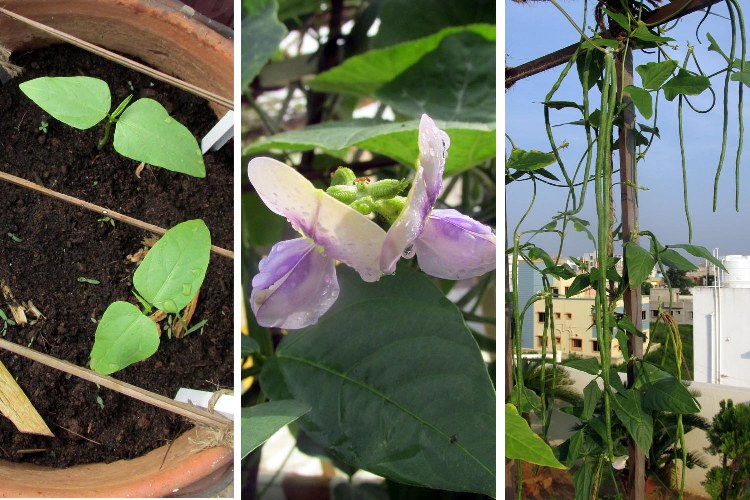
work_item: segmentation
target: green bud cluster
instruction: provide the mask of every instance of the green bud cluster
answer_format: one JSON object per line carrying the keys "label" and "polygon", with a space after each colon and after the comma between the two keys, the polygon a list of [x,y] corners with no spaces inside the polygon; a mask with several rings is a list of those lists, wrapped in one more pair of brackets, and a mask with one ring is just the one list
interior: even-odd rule
{"label": "green bud cluster", "polygon": [[405,206],[406,198],[398,195],[408,187],[409,182],[405,180],[385,179],[370,183],[368,179],[359,180],[351,169],[344,167],[340,167],[331,175],[331,185],[326,191],[329,195],[353,208],[364,215],[368,215],[374,212],[380,214],[390,223],[394,222]]}

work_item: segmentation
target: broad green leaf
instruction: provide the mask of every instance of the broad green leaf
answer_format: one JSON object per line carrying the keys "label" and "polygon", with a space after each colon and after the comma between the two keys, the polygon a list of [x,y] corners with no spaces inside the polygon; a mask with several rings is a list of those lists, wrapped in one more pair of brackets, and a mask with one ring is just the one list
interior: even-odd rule
{"label": "broad green leaf", "polygon": [[[293,151],[307,151],[317,147],[327,151],[337,151],[354,146],[387,156],[407,166],[415,167],[418,156],[418,145],[417,141],[419,121],[395,122],[372,119],[358,119],[323,123],[302,129],[278,134],[252,144],[243,151],[243,155],[255,155],[272,150]],[[451,143],[446,161],[445,176],[454,175],[492,158],[496,155],[495,143],[496,133],[494,124],[477,124],[436,121],[436,125],[450,136]]]}
{"label": "broad green leaf", "polygon": [[623,13],[618,12],[614,12],[604,7],[603,10],[607,15],[609,17],[616,22],[619,26],[628,31],[630,30],[630,23],[627,15]]}
{"label": "broad green leaf", "polygon": [[710,87],[710,80],[705,76],[695,75],[681,68],[676,75],[663,85],[662,89],[665,97],[668,101],[672,101],[677,95],[698,95]]}
{"label": "broad green leaf", "polygon": [[667,411],[679,414],[690,414],[700,411],[700,406],[682,382],[673,377],[656,381],[656,382],[644,386],[642,400],[645,411]]}
{"label": "broad green leaf", "polygon": [[241,459],[264,443],[280,429],[298,419],[311,410],[310,405],[294,400],[279,400],[241,409]]}
{"label": "broad green leaf", "polygon": [[631,319],[628,315],[623,315],[620,319],[616,321],[617,327],[623,331],[642,338],[645,338],[644,334],[636,328]]}
{"label": "broad green leaf", "polygon": [[642,407],[640,400],[639,393],[632,390],[625,390],[624,393],[618,393],[612,398],[614,413],[623,424],[629,433],[640,447],[645,450],[650,449],[653,437],[653,420],[650,414],[646,413]]}
{"label": "broad green leaf", "polygon": [[580,429],[576,432],[569,438],[568,445],[567,455],[565,459],[565,463],[566,467],[570,468],[574,465],[580,454],[585,436],[583,429]]}
{"label": "broad green leaf", "polygon": [[551,448],[542,438],[532,431],[525,419],[520,416],[514,405],[507,403],[505,406],[505,457],[512,459],[519,459],[529,463],[562,469],[566,467],[555,458]]}
{"label": "broad green leaf", "polygon": [[311,89],[319,92],[340,93],[352,94],[360,96],[373,96],[378,89],[418,62],[422,57],[436,49],[442,40],[449,35],[468,32],[475,33],[490,41],[494,42],[496,38],[496,26],[487,24],[476,24],[471,26],[446,28],[433,35],[415,40],[398,44],[382,49],[371,50],[363,54],[349,58],[342,64],[330,70],[320,74],[310,82]]}
{"label": "broad green leaf", "polygon": [[649,276],[656,262],[652,254],[634,242],[627,242],[624,249],[625,257],[625,263],[628,274],[629,285],[631,289],[638,289],[641,285]]}
{"label": "broad green leaf", "polygon": [[620,350],[622,353],[625,362],[628,363],[630,362],[630,353],[628,347],[628,341],[626,333],[622,330],[618,329],[616,333],[615,332],[615,337],[618,342]]}
{"label": "broad green leaf", "polygon": [[254,78],[258,75],[265,64],[278,48],[279,44],[287,33],[286,27],[278,21],[277,14],[278,7],[276,0],[255,0],[245,4],[251,8],[243,13],[241,29],[241,72],[240,83],[241,89],[247,88]]}
{"label": "broad green leaf", "polygon": [[90,355],[90,365],[93,370],[106,375],[110,374],[149,357],[155,353],[159,345],[159,331],[156,323],[146,316],[135,306],[127,302],[116,301],[106,309],[96,329],[94,345]]}
{"label": "broad green leaf", "polygon": [[673,249],[668,248],[659,252],[659,259],[665,264],[672,268],[682,271],[693,271],[698,267]]}
{"label": "broad green leaf", "polygon": [[[523,391],[520,395],[521,402],[520,409],[521,413],[526,413],[534,411],[541,411],[541,398],[531,389],[525,386]],[[519,386],[514,385],[511,392],[510,399],[515,405],[519,399]]]}
{"label": "broad green leaf", "polygon": [[472,122],[495,123],[495,107],[496,56],[495,42],[469,31],[448,36],[441,40],[438,47],[376,91],[375,97],[401,114],[417,117],[424,113],[435,119]]}
{"label": "broad green leaf", "polygon": [[598,358],[576,358],[572,359],[568,359],[561,364],[566,367],[576,369],[592,375],[598,375],[601,370],[600,367]]}
{"label": "broad green leaf", "polygon": [[692,255],[700,258],[705,259],[714,264],[726,272],[726,269],[721,261],[714,256],[704,247],[696,245],[686,244],[675,244],[673,245],[668,245],[668,248],[679,248],[683,249]]}
{"label": "broad green leaf", "polygon": [[285,218],[278,215],[270,211],[255,192],[242,193],[241,203],[242,217],[241,221],[242,227],[242,233],[243,247],[250,249],[251,247],[271,245],[282,240],[283,231],[287,227],[288,223]]}
{"label": "broad green leaf", "polygon": [[[576,65],[578,74],[582,87],[586,90],[590,90],[602,76],[604,65],[603,53],[598,50],[585,50],[580,53],[576,60]],[[586,63],[587,59],[589,60],[588,65],[588,75],[586,75]],[[580,110],[584,110],[582,106]]]}
{"label": "broad green leaf", "polygon": [[374,283],[365,283],[349,267],[339,266],[338,273],[341,292],[337,302],[316,325],[288,334],[265,365],[260,380],[262,389],[273,399],[295,399],[308,403],[313,410],[298,422],[313,440],[326,447],[338,458],[354,466],[401,482],[454,491],[468,491],[494,495],[496,478],[495,423],[495,393],[479,349],[465,325],[460,311],[422,274],[406,266]]}
{"label": "broad green leaf", "polygon": [[575,278],[571,284],[566,291],[566,297],[572,297],[584,290],[590,286],[590,279],[589,275],[585,274],[578,274]]}
{"label": "broad green leaf", "polygon": [[631,85],[625,87],[624,91],[630,94],[632,100],[638,110],[645,119],[650,119],[653,113],[653,106],[651,94],[647,91],[641,88]]}
{"label": "broad green leaf", "polygon": [[380,23],[377,34],[372,39],[373,47],[380,48],[407,41],[431,35],[442,29],[453,26],[462,26],[480,23],[492,24],[496,22],[496,2],[492,0],[474,0],[470,3],[463,0],[442,0],[438,2],[431,0],[381,0],[378,12]]}
{"label": "broad green leaf", "polygon": [[649,31],[647,25],[641,21],[638,21],[638,25],[635,30],[631,34],[631,36],[639,40],[647,42],[662,43],[666,43],[674,40],[673,38],[667,37],[663,37],[655,34]]}
{"label": "broad green leaf", "polygon": [[528,253],[528,258],[531,260],[536,260],[541,259],[544,263],[547,269],[552,268],[556,265],[551,257],[546,251],[539,247],[533,246]]}
{"label": "broad green leaf", "polygon": [[594,481],[594,466],[590,461],[584,460],[580,467],[575,472],[573,475],[575,496],[575,500],[591,500]]}
{"label": "broad green leaf", "polygon": [[117,152],[131,159],[196,177],[205,178],[205,168],[201,151],[196,139],[186,127],[171,117],[163,106],[154,100],[143,97],[129,106],[122,114],[116,124],[113,145]]}
{"label": "broad green leaf", "polygon": [[204,279],[210,256],[211,240],[209,230],[200,218],[181,223],[168,230],[151,249],[136,270],[133,279],[134,287],[143,298],[162,311],[173,314],[182,310],[196,295]]}
{"label": "broad green leaf", "polygon": [[731,80],[740,82],[747,86],[750,86],[750,69],[746,69],[740,72],[740,71],[732,73],[730,77]]}
{"label": "broad green leaf", "polygon": [[256,340],[246,335],[241,335],[241,356],[246,357],[256,352],[260,352],[260,347]]}
{"label": "broad green leaf", "polygon": [[545,153],[535,150],[528,151],[517,148],[513,149],[506,163],[506,170],[515,170],[527,172],[536,170],[552,164],[556,161],[555,156],[551,153]]}
{"label": "broad green leaf", "polygon": [[581,420],[589,420],[593,414],[597,404],[601,398],[602,392],[597,383],[596,379],[589,382],[583,391],[584,397],[584,404],[581,416]]}
{"label": "broad green leaf", "polygon": [[632,387],[636,390],[640,390],[645,386],[665,380],[674,379],[674,375],[663,370],[659,367],[651,363],[643,361],[639,361],[635,366],[635,381]]}
{"label": "broad green leaf", "polygon": [[711,34],[707,32],[706,35],[710,43],[707,50],[716,52],[722,56],[728,64],[730,62],[729,58],[719,46],[715,39]]}
{"label": "broad green leaf", "polygon": [[80,130],[91,128],[105,118],[111,107],[111,95],[107,83],[100,79],[81,76],[74,77],[41,77],[21,83],[18,88],[47,113],[58,120]]}
{"label": "broad green leaf", "polygon": [[658,90],[670,77],[679,64],[674,60],[665,60],[667,61],[655,62],[650,62],[644,65],[640,65],[636,67],[636,72],[640,75],[643,88],[650,90]]}

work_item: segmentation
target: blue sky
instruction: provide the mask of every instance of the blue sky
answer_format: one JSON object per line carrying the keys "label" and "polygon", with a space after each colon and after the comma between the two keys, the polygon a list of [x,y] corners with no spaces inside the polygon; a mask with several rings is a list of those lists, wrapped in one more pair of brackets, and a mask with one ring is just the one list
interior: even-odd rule
{"label": "blue sky", "polygon": [[[736,147],[739,136],[737,118],[737,82],[730,84],[728,145],[720,183],[717,212],[712,212],[713,184],[721,146],[723,98],[723,74],[710,80],[717,94],[717,104],[709,114],[698,114],[683,105],[683,120],[688,177],[689,205],[693,228],[693,243],[710,248],[718,247],[721,254],[750,254],[750,173],[747,169],[750,163],[750,141],[746,140],[741,164],[740,197],[740,213],[734,211],[734,179]],[[661,138],[655,140],[645,160],[638,162],[638,184],[649,189],[639,193],[640,229],[653,231],[663,244],[688,243],[688,232],[684,211],[677,120],[677,100],[668,103],[661,95],[659,100],[658,121]],[[577,32],[549,2],[516,3],[508,1],[505,6],[505,65],[515,66],[578,41]],[[518,82],[505,95],[505,130],[519,148],[550,151],[545,130],[541,102],[562,70],[561,66]],[[675,38],[678,50],[667,49],[670,56],[682,63],[688,42],[693,45],[704,73],[711,73],[721,68],[722,57],[708,50],[707,32],[711,33],[725,52],[729,52],[731,30],[728,20],[711,15],[701,28],[699,44],[694,31],[703,13],[692,13],[666,35]],[[538,228],[549,222],[552,216],[564,208],[566,193],[564,189],[539,184],[537,202],[522,229]],[[511,231],[531,201],[531,182],[511,183],[506,192],[507,227]],[[578,163],[585,138],[582,127],[562,126],[553,128],[558,145],[566,139],[571,145],[561,153],[569,171]],[[554,99],[582,102],[577,74],[573,68]],[[593,250],[591,243],[580,233],[570,231],[562,254],[577,256]],[[594,223],[596,219],[592,188],[581,217]],[[560,2],[573,18],[580,21],[583,2]],[[557,111],[552,114],[551,123],[556,124],[579,119],[580,115]],[[539,237],[533,241],[552,253],[557,251],[557,238]],[[635,51],[634,66],[656,60],[656,56]],[[690,99],[697,108],[704,108],[711,104],[710,93]],[[750,130],[750,89],[745,88],[745,126]],[[726,6],[719,4],[712,10],[717,14],[727,16]],[[590,95],[591,103],[599,103],[594,88]],[[615,186],[615,199],[619,201],[619,187]],[[559,175],[559,169],[552,168],[551,172]],[[635,85],[641,84],[637,75]]]}

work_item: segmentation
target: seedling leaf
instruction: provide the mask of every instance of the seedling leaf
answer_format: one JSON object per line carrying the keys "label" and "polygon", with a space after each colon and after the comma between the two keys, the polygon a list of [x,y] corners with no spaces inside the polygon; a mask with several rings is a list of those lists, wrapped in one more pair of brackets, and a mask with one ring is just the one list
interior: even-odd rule
{"label": "seedling leaf", "polygon": [[126,108],[118,120],[115,131],[113,145],[117,152],[131,159],[196,177],[205,178],[205,168],[201,151],[196,139],[188,129],[170,116],[162,105],[152,99],[142,98]]}
{"label": "seedling leaf", "polygon": [[209,261],[211,242],[209,230],[201,219],[197,219],[178,224],[165,233],[147,254],[134,274],[133,283],[140,296],[158,309],[174,315],[184,308],[195,296],[202,284]]}
{"label": "seedling leaf", "polygon": [[43,77],[27,81],[19,85],[20,90],[52,117],[75,128],[83,130],[93,127],[107,116],[111,106],[111,97],[108,85],[102,80],[95,78],[80,76],[74,77]]}
{"label": "seedling leaf", "polygon": [[106,375],[110,374],[149,357],[155,353],[159,344],[159,335],[158,328],[154,322],[146,316],[135,306],[129,303],[117,300],[108,307],[99,323],[95,333],[95,340],[91,355],[90,365],[93,370]]}

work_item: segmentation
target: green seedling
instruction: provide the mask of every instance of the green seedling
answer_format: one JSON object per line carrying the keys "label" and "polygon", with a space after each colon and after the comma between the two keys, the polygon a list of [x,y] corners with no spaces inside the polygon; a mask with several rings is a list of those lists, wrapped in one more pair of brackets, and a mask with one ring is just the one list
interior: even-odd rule
{"label": "green seedling", "polygon": [[0,326],[0,330],[2,333],[3,338],[6,336],[8,327],[16,325],[15,321],[9,318],[1,308],[0,311],[0,321],[2,321],[2,326]]}
{"label": "green seedling", "polygon": [[15,234],[11,232],[8,232],[7,234],[9,238],[13,240],[14,242],[19,243],[23,241],[23,239],[19,237]]}
{"label": "green seedling", "polygon": [[38,130],[45,134],[47,133],[48,129],[48,122],[41,120]]}
{"label": "green seedling", "polygon": [[134,294],[144,308],[144,313],[135,305],[122,301],[115,302],[108,307],[97,326],[90,364],[92,369],[103,374],[110,374],[149,357],[155,353],[160,342],[158,325],[145,314],[156,308],[168,314],[180,317],[180,313],[196,295],[204,279],[210,256],[211,239],[209,231],[204,222],[198,219],[181,223],[167,231],[148,253],[136,270],[133,278]]}
{"label": "green seedling", "polygon": [[104,223],[110,223],[112,227],[115,227],[115,220],[107,216],[106,216],[98,219],[97,218],[97,222]]}
{"label": "green seedling", "polygon": [[96,401],[102,410],[104,410],[104,402],[101,396],[97,395],[96,397]]}
{"label": "green seedling", "polygon": [[78,277],[77,280],[78,282],[91,284],[94,285],[98,285],[101,283],[98,280],[84,277]]}
{"label": "green seedling", "polygon": [[196,177],[205,177],[205,166],[198,142],[187,128],[169,116],[165,108],[154,99],[142,98],[131,104],[132,94],[111,111],[111,95],[107,82],[95,78],[78,76],[74,77],[43,77],[27,81],[19,85],[22,92],[54,118],[75,128],[83,130],[93,127],[106,118],[104,135],[97,145],[100,150],[109,140],[111,126],[115,125],[113,147],[120,154],[131,159]]}

